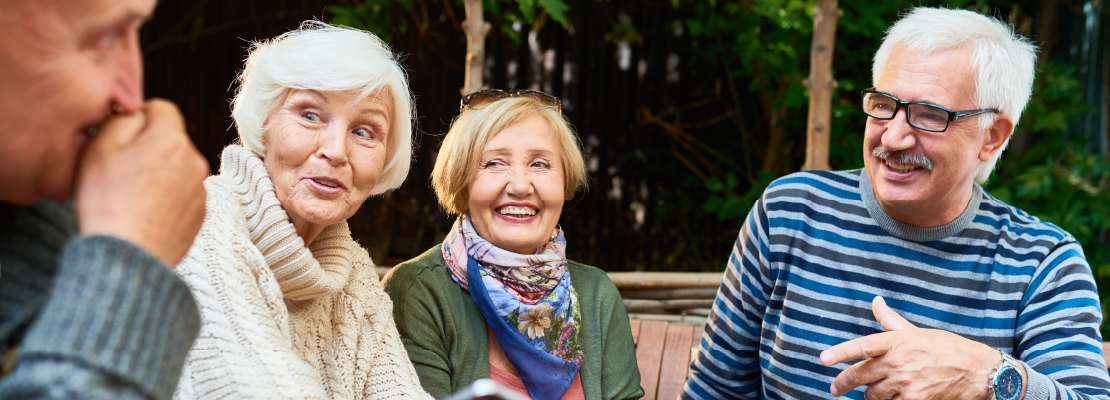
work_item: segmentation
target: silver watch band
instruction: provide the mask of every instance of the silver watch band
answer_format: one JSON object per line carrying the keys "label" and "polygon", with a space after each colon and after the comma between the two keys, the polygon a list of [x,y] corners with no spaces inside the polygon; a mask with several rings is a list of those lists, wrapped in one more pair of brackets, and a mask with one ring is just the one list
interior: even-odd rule
{"label": "silver watch band", "polygon": [[[1002,358],[1000,362],[992,371],[988,376],[987,380],[988,392],[988,400],[993,400],[997,399],[995,392],[995,380],[998,373],[1004,366],[1009,365],[1020,371],[1020,369],[1015,359],[1009,354],[1000,350],[998,350]],[[1023,375],[1023,388],[1025,383]]]}

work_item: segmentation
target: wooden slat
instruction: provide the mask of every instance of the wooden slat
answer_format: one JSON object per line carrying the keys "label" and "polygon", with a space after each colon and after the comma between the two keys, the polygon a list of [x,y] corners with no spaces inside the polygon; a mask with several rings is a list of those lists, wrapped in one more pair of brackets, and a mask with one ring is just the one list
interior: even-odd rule
{"label": "wooden slat", "polygon": [[720,287],[703,287],[701,288],[685,288],[667,289],[645,290],[628,289],[620,291],[621,297],[627,299],[652,299],[659,300],[682,299],[714,299]]}
{"label": "wooden slat", "polygon": [[634,344],[638,344],[638,338],[640,327],[640,320],[630,320],[630,326]]}
{"label": "wooden slat", "polygon": [[[691,338],[690,359],[691,364],[695,360],[700,350],[700,346],[701,338],[704,332],[704,325],[695,327]],[[692,371],[688,371],[687,376],[688,380],[691,375]]]}
{"label": "wooden slat", "polygon": [[1103,344],[1104,360],[1107,365],[1110,366],[1110,342],[1104,342]]}
{"label": "wooden slat", "polygon": [[673,400],[678,398],[687,379],[690,353],[689,348],[694,327],[690,326],[671,326],[667,328],[666,342],[664,346],[656,399],[665,400]]}
{"label": "wooden slat", "polygon": [[695,288],[699,287],[718,288],[722,282],[724,274],[715,272],[709,273],[650,272],[608,272],[608,276],[620,290],[664,289],[679,288]]}
{"label": "wooden slat", "polygon": [[655,400],[659,381],[659,375],[668,324],[662,321],[646,321],[641,321],[636,352],[637,363],[641,378],[641,385],[645,391],[644,400]]}
{"label": "wooden slat", "polygon": [[699,349],[700,345],[701,339],[704,333],[704,325],[700,326],[696,326],[693,332],[691,343],[691,347],[694,349]]}

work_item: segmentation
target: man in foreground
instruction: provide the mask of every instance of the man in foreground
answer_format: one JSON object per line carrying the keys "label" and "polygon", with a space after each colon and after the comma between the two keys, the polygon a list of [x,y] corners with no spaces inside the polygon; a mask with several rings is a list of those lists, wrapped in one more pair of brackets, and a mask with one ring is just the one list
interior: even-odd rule
{"label": "man in foreground", "polygon": [[1035,46],[1000,22],[969,11],[917,8],[891,27],[874,60],[874,88],[862,91],[862,109],[868,116],[864,141],[865,170],[797,173],[772,183],[754,207],[740,233],[682,398],[823,398],[843,396],[858,399],[1036,399],[1091,398],[1110,399],[1110,378],[1102,357],[1099,327],[1102,317],[1092,273],[1077,242],[1069,234],[993,198],[980,187],[993,170],[1030,96],[1034,72]]}
{"label": "man in foreground", "polygon": [[[178,110],[168,101],[143,101],[138,29],[154,8],[154,0],[0,0],[0,25],[7,30],[0,37],[0,117],[6,123],[0,138],[0,358],[0,398],[171,398],[184,358],[199,328],[198,312],[189,291],[170,269],[184,255],[203,220],[205,195],[202,182],[209,168],[188,139]],[[57,203],[72,198],[73,204]]]}

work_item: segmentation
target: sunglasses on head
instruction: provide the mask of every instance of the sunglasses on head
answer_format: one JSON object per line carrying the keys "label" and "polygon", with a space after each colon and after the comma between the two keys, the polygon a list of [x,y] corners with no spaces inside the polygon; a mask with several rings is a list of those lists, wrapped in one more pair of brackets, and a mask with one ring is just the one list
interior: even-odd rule
{"label": "sunglasses on head", "polygon": [[506,91],[498,89],[491,89],[471,93],[463,97],[460,103],[460,113],[467,107],[472,109],[479,110],[492,103],[506,98],[515,97],[524,97],[532,99],[545,106],[556,108],[561,113],[561,101],[559,98],[540,91],[531,90]]}

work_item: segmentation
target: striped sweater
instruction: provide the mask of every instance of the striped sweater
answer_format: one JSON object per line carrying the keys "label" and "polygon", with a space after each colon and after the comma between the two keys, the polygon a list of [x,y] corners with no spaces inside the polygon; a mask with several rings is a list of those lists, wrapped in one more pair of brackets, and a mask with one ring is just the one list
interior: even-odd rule
{"label": "striped sweater", "polygon": [[[734,247],[708,323],[681,399],[740,398],[830,398],[829,388],[834,378],[850,364],[823,366],[818,357],[822,350],[852,339],[883,332],[872,313],[871,300],[882,295],[890,307],[918,327],[946,330],[1014,355],[1028,372],[1026,400],[1085,398],[1110,399],[1110,378],[1103,360],[1099,327],[1102,317],[1094,279],[1078,242],[1068,233],[997,200],[976,185],[967,209],[951,223],[933,228],[919,228],[900,223],[882,211],[862,170],[796,173],[775,181],[751,210]],[[863,399],[865,385],[846,394],[846,398]]]}

